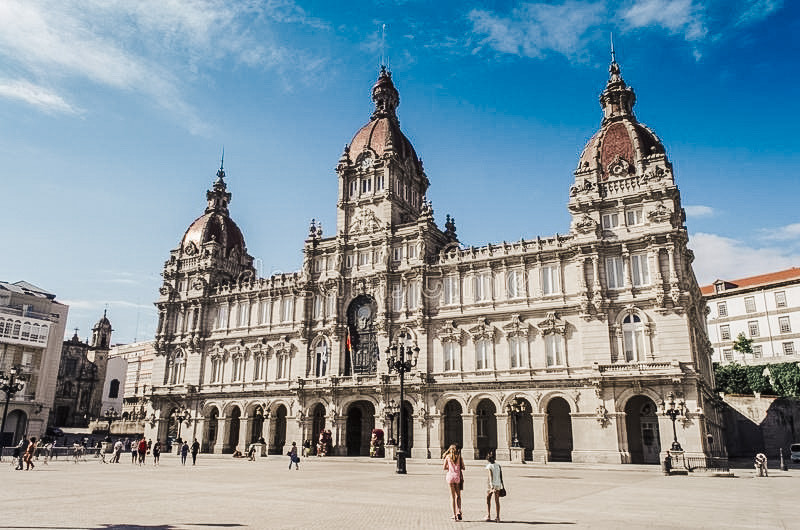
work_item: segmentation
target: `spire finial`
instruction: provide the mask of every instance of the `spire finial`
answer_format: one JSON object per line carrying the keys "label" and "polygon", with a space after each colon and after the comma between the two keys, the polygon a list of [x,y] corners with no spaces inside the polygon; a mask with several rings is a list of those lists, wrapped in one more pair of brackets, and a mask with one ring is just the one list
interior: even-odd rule
{"label": "spire finial", "polygon": [[381,45],[381,57],[380,59],[382,72],[386,67],[388,62],[385,53],[385,42],[386,24],[384,23],[382,24]]}
{"label": "spire finial", "polygon": [[615,54],[614,44],[613,39],[613,32],[611,32],[610,35],[611,58],[611,63],[616,63]]}

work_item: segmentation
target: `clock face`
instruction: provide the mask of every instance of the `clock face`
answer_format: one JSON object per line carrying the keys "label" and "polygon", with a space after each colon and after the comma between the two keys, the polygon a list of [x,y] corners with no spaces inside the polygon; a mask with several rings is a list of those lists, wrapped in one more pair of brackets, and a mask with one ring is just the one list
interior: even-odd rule
{"label": "clock face", "polygon": [[357,312],[357,315],[359,319],[369,319],[371,315],[371,309],[368,305],[364,305],[359,308]]}
{"label": "clock face", "polygon": [[373,159],[369,157],[362,159],[361,166],[361,168],[365,170],[370,169],[373,165]]}

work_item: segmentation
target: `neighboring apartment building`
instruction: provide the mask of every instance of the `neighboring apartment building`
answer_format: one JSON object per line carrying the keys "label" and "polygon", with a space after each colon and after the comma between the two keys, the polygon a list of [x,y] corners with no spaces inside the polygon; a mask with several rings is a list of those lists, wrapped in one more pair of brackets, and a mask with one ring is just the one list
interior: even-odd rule
{"label": "neighboring apartment building", "polygon": [[[718,280],[701,288],[710,311],[707,318],[708,326],[708,335],[714,349],[713,358],[714,362],[738,361],[747,363],[796,361],[800,352],[800,268],[795,267],[786,270],[733,280]],[[733,349],[733,344],[740,333],[753,340],[753,355],[744,356]]]}
{"label": "neighboring apartment building", "polygon": [[129,344],[115,345],[109,355],[110,362],[124,362],[125,368],[120,395],[122,399],[117,410],[121,412],[121,418],[126,421],[140,421],[144,420],[145,404],[152,386],[152,377],[153,361],[155,357],[154,341],[143,341]]}
{"label": "neighboring apartment building", "polygon": [[[635,97],[614,60],[600,100],[604,120],[581,154],[571,185],[563,190],[572,222],[566,233],[475,247],[460,244],[452,217],[439,229],[426,196],[430,182],[413,146],[401,130],[396,113],[400,96],[389,73],[383,69],[371,91],[375,107],[369,121],[351,138],[337,164],[337,225],[329,237],[312,221],[300,271],[260,279],[228,207],[231,198],[222,166],[208,193],[205,213],[193,221],[164,266],[145,436],[164,441],[182,428],[175,419],[191,412],[191,428],[206,451],[231,452],[263,437],[272,453],[284,454],[291,441],[316,440],[323,429],[331,429],[335,455],[367,455],[372,428],[388,429],[401,405],[406,415],[401,428],[413,458],[438,458],[450,444],[461,445],[466,459],[484,458],[489,450],[508,461],[515,429],[529,461],[658,463],[673,440],[673,422],[663,409],[673,394],[683,413],[676,436],[689,455],[712,454],[710,439],[723,441],[719,396],[715,394],[705,322],[705,304],[694,275],[680,196],[663,144],[633,113]],[[406,376],[405,401],[400,404],[398,375],[387,369],[387,346],[399,343],[420,349],[416,367]],[[475,205],[460,205],[475,215],[491,215]],[[507,413],[511,406],[522,408],[516,421]],[[548,177],[540,185],[556,185],[564,179]]]}
{"label": "neighboring apartment building", "polygon": [[[24,281],[13,283],[0,282],[0,371],[7,375],[13,366],[19,366],[26,381],[23,389],[14,395],[8,406],[5,428],[0,436],[0,443],[10,444],[18,441],[22,435],[41,437],[45,433],[55,394],[57,375],[68,311],[68,306],[56,301],[56,296]],[[4,401],[7,395],[0,394]]]}

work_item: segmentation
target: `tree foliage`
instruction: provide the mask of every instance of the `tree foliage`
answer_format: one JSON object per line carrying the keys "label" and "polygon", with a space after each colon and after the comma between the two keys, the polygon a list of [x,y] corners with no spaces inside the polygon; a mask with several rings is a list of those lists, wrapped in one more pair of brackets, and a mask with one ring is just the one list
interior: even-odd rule
{"label": "tree foliage", "polygon": [[753,352],[752,346],[753,340],[746,337],[744,333],[740,332],[736,338],[733,344],[732,349],[742,354],[752,354]]}
{"label": "tree foliage", "polygon": [[717,391],[733,394],[749,394],[755,392],[786,397],[800,397],[800,368],[797,363],[786,363],[751,365],[746,366],[734,362],[726,364],[714,363],[714,369]]}

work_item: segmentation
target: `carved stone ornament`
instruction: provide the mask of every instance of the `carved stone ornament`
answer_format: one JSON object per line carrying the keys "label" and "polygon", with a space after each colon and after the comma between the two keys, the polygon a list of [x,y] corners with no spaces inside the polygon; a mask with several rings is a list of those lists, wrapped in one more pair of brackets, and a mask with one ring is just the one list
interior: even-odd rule
{"label": "carved stone ornament", "polygon": [[652,170],[648,171],[642,176],[642,180],[646,182],[647,181],[656,181],[660,180],[666,176],[667,172],[660,166],[655,166]]}
{"label": "carved stone ornament", "polygon": [[672,211],[668,208],[662,203],[660,201],[654,210],[650,211],[647,215],[650,220],[654,222],[661,222],[668,221],[671,217]]}
{"label": "carved stone ornament", "polygon": [[570,196],[574,196],[592,191],[595,188],[592,182],[588,180],[584,180],[583,183],[577,183],[570,188]]}
{"label": "carved stone ornament", "polygon": [[538,323],[537,326],[541,331],[545,335],[552,333],[556,333],[562,335],[566,334],[566,323],[558,317],[558,315],[554,312],[548,312],[544,320]]}
{"label": "carved stone ornament", "polygon": [[578,232],[585,234],[594,232],[597,228],[598,224],[592,217],[585,213],[582,218],[575,223],[575,227]]}
{"label": "carved stone ornament", "polygon": [[351,235],[364,234],[376,232],[381,229],[380,221],[372,210],[367,208],[362,208],[356,215],[352,221],[349,233]]}
{"label": "carved stone ornament", "polygon": [[190,256],[194,255],[198,253],[198,249],[194,242],[191,242],[184,247],[184,252],[185,254]]}
{"label": "carved stone ornament", "polygon": [[437,335],[439,339],[442,343],[449,342],[456,343],[460,343],[461,339],[461,330],[455,325],[453,320],[447,320],[444,324],[438,331]]}
{"label": "carved stone ornament", "polygon": [[511,322],[503,326],[504,331],[508,337],[517,337],[515,336],[527,337],[530,332],[530,326],[520,319],[520,314],[512,314],[511,318]]}
{"label": "carved stone ornament", "polygon": [[607,167],[608,174],[612,177],[617,178],[623,178],[629,175],[630,171],[630,165],[628,161],[621,157],[618,154],[615,158]]}
{"label": "carved stone ornament", "polygon": [[474,327],[468,330],[474,341],[482,339],[493,340],[495,333],[495,328],[486,321],[488,320],[484,317],[478,317],[478,324]]}
{"label": "carved stone ornament", "polygon": [[194,290],[199,291],[203,290],[206,284],[205,280],[201,278],[198,278],[193,281],[191,285]]}
{"label": "carved stone ornament", "polygon": [[607,427],[610,423],[610,420],[608,416],[608,412],[606,408],[602,403],[596,408],[596,416],[595,418],[599,425],[603,428]]}

